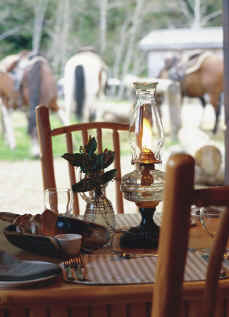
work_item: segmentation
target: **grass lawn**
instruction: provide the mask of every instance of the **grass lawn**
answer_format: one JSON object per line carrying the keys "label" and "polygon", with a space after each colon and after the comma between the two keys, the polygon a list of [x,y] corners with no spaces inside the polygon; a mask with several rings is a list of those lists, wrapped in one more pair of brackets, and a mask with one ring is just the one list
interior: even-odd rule
{"label": "grass lawn", "polygon": [[[30,152],[30,137],[26,134],[27,127],[27,123],[26,119],[25,114],[20,111],[14,111],[13,116],[13,122],[16,139],[16,147],[14,150],[10,150],[8,146],[4,143],[1,131],[0,129],[0,160],[16,161],[21,160],[29,160],[33,159],[33,158]],[[56,136],[53,143],[54,153],[55,157],[60,157],[67,152],[63,138],[63,136]],[[128,133],[122,133],[121,136],[121,154],[124,155],[131,153],[129,141],[128,137]],[[214,136],[211,135],[211,130],[208,129],[204,131],[210,136],[210,140],[222,145],[224,141],[224,133],[222,129]],[[58,118],[55,114],[51,114],[51,126],[55,128],[62,125]],[[80,145],[82,145],[82,139],[77,135],[74,139],[75,148],[74,151],[78,153]],[[164,150],[173,145],[177,144],[177,142],[171,140],[168,134],[165,140]],[[104,142],[103,146],[109,148],[107,149],[112,149],[109,143],[110,137],[108,131],[104,136]],[[190,109],[189,110],[187,106],[188,121],[196,119],[189,117],[195,108]],[[74,115],[71,121],[75,121]],[[186,123],[184,120],[184,127]],[[211,120],[211,127],[212,125],[212,119]]]}
{"label": "grass lawn", "polygon": [[[30,149],[31,145],[30,138],[26,132],[27,128],[27,122],[24,113],[17,111],[13,114],[13,119],[14,131],[16,139],[16,148],[12,150],[5,144],[1,132],[0,135],[0,160],[16,161],[21,160],[28,160],[33,159],[32,154],[31,156]],[[54,138],[53,145],[54,153],[55,157],[61,157],[67,150],[65,144],[64,136],[57,136]],[[128,139],[127,132],[121,136],[122,138],[121,143],[123,146],[122,154],[130,154],[130,148],[128,144],[129,140]],[[51,123],[52,129],[62,125],[58,118],[55,114],[51,114]],[[81,144],[82,146],[82,141],[80,135],[74,136],[75,152],[78,152]],[[110,137],[108,131],[104,136],[104,147],[111,149],[109,142]]]}

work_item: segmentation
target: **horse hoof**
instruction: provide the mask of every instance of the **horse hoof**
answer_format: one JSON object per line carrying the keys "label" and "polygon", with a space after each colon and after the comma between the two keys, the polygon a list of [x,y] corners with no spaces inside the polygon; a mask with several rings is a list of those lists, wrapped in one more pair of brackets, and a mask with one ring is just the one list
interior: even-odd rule
{"label": "horse hoof", "polygon": [[36,154],[32,155],[32,158],[36,160],[39,159],[40,159],[40,155],[39,154]]}
{"label": "horse hoof", "polygon": [[16,144],[9,144],[9,146],[10,150],[14,150],[16,148]]}
{"label": "horse hoof", "polygon": [[38,148],[34,148],[31,150],[31,154],[32,158],[37,159],[41,158],[40,157],[40,152]]}
{"label": "horse hoof", "polygon": [[94,122],[96,119],[96,114],[95,113],[91,113],[89,117],[89,122]]}

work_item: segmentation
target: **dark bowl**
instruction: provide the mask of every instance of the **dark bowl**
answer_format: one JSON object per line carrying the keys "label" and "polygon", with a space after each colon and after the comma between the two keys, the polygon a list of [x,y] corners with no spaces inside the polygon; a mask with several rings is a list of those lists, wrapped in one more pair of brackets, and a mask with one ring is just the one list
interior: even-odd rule
{"label": "dark bowl", "polygon": [[[102,247],[109,241],[110,235],[107,229],[100,225],[69,217],[65,216],[58,216],[57,223],[57,230],[56,234],[67,233],[75,233],[83,235],[82,248],[88,250],[94,250]],[[57,257],[62,256],[59,247],[54,242],[53,237],[41,235],[17,232],[15,225],[11,224],[4,229],[4,233],[8,241],[14,245],[24,250],[46,256],[52,256]]]}

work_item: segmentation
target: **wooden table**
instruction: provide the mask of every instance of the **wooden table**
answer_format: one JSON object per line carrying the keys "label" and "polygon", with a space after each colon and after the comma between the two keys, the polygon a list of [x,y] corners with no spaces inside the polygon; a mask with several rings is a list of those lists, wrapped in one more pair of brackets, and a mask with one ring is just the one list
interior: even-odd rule
{"label": "wooden table", "polygon": [[[19,289],[0,289],[0,317],[19,317],[23,316],[28,317],[34,316],[38,317],[68,317],[66,316],[92,317],[96,316],[101,317],[124,317],[150,316],[153,290],[153,284],[145,284],[114,286],[94,286],[76,285],[65,283],[60,279],[54,283],[37,288]],[[204,281],[199,282],[184,282],[184,295],[183,316],[198,316]],[[209,247],[212,241],[203,228],[198,224],[190,229],[190,247],[197,248],[202,248]],[[229,279],[220,280],[220,301],[217,308],[218,312],[225,313],[225,316],[229,315]],[[26,253],[9,244],[1,233],[0,242],[1,249],[5,250],[22,258],[31,259],[41,259],[39,257]],[[211,220],[211,230],[215,230],[216,220]],[[7,224],[0,221],[0,230]]]}

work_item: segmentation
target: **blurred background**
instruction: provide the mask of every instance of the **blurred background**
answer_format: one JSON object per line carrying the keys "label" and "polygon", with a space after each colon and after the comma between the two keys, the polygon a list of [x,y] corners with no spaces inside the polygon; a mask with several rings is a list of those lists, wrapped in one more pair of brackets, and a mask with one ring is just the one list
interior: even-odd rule
{"label": "blurred background", "polygon": [[[222,0],[171,0],[166,2],[158,0],[151,1],[145,0],[65,0],[61,1],[51,0],[5,0],[0,4],[0,73],[7,70],[1,67],[1,63],[7,56],[20,54],[23,50],[27,50],[46,59],[53,73],[57,89],[57,103],[63,111],[70,106],[66,100],[67,94],[65,77],[66,65],[70,58],[82,49],[92,51],[101,58],[106,74],[102,93],[96,101],[96,120],[128,122],[135,98],[132,82],[137,81],[159,80],[158,98],[165,134],[165,146],[162,154],[164,163],[173,151],[185,151],[193,153],[202,146],[208,144],[216,146],[222,156],[221,170],[223,169],[224,133],[224,113],[223,106],[219,119],[219,126],[216,133],[212,133],[215,120],[215,111],[207,94],[203,95],[206,104],[204,108],[199,99],[185,96],[181,101],[181,91],[172,104],[168,94],[168,87],[174,87],[175,79],[159,79],[161,69],[165,68],[167,62],[174,56],[179,59],[185,54],[197,54],[209,52],[222,57],[223,40],[222,27]],[[3,137],[4,127],[0,126],[0,199],[1,211],[12,211],[23,212],[26,208],[39,211],[42,207],[42,185],[39,160],[31,150],[31,137],[27,132],[27,119],[29,110],[24,108],[23,101],[21,107],[13,107],[9,110],[15,137],[15,146],[10,146]],[[54,146],[55,155],[59,161],[60,177],[65,177],[61,174],[62,154],[66,151],[58,140]],[[131,168],[129,161],[130,152],[128,139],[124,139],[127,148],[123,154],[124,173]],[[87,120],[71,107],[69,122],[77,122]],[[51,118],[52,127],[56,127],[63,124],[54,112]],[[222,182],[222,175],[212,179],[204,182]],[[1,104],[4,104],[4,94],[0,87]],[[3,121],[4,110],[0,114]],[[96,82],[92,79],[91,87]]]}

